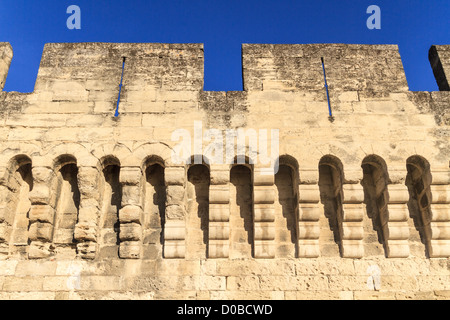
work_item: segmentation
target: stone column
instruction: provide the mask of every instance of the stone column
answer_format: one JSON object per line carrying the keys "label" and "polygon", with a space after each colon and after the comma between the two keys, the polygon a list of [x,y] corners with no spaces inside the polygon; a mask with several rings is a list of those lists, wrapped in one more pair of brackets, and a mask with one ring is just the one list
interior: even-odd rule
{"label": "stone column", "polygon": [[215,166],[211,165],[210,172],[211,177],[210,181],[209,200],[209,228],[208,251],[208,258],[228,258],[229,256],[230,227],[229,223],[230,213],[230,189],[229,185],[230,181],[230,170],[228,165],[224,166]]}
{"label": "stone column", "polygon": [[53,240],[54,222],[56,198],[56,191],[51,189],[54,187],[50,184],[55,180],[55,174],[53,170],[48,167],[42,166],[36,166],[32,168],[33,176],[33,188],[29,195],[31,206],[29,217],[30,226],[29,227],[29,238],[30,242],[29,253],[29,258],[44,258],[52,255],[53,251],[52,240]]}
{"label": "stone column", "polygon": [[80,194],[80,203],[79,208],[78,221],[75,227],[74,238],[77,243],[77,251],[80,256],[85,259],[94,259],[97,251],[97,234],[100,209],[99,172],[96,167],[78,167],[78,186]]}
{"label": "stone column", "polygon": [[253,218],[254,240],[254,258],[275,258],[275,224],[275,213],[274,204],[275,200],[274,179],[274,175],[273,170],[269,170],[265,168],[261,168],[255,167],[253,177]]}
{"label": "stone column", "polygon": [[393,184],[389,184],[377,201],[380,216],[380,220],[386,251],[386,256],[390,258],[405,258],[409,256],[410,250],[408,241],[410,236],[408,222],[409,212],[407,204],[410,198],[408,188],[404,185],[404,180],[407,174],[405,170],[390,170],[390,179]]}
{"label": "stone column", "polygon": [[142,241],[142,232],[143,214],[142,203],[143,175],[140,167],[122,167],[120,171],[120,181],[122,188],[122,206],[119,212],[119,238],[120,242],[119,249],[119,258],[137,259],[141,257]]}
{"label": "stone column", "polygon": [[[341,199],[342,203],[342,208],[338,211],[338,221],[341,239],[341,249],[342,257],[349,258],[362,258],[364,254],[363,239],[364,230],[363,230],[364,200],[364,193],[363,188],[360,183],[361,179],[362,171],[361,169],[357,170],[349,170],[345,172],[346,180],[342,187],[342,199],[339,195],[337,200]],[[338,206],[341,206],[341,205],[338,200]]]}
{"label": "stone column", "polygon": [[430,206],[431,215],[429,221],[431,232],[430,231],[429,248],[429,253],[430,257],[450,257],[450,176],[448,168],[437,168],[431,170],[432,181],[431,182],[430,189],[431,193]]}
{"label": "stone column", "polygon": [[185,194],[186,180],[186,171],[184,167],[167,167],[165,170],[165,181],[167,190],[166,209],[166,216],[164,228],[164,246],[163,250],[164,258],[185,258],[186,221]]}

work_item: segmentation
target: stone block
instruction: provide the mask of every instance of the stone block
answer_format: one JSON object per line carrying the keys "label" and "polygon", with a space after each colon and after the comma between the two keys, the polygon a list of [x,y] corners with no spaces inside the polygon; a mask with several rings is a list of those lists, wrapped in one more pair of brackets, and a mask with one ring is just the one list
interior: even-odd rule
{"label": "stone block", "polygon": [[53,236],[53,225],[49,223],[41,222],[35,222],[30,225],[29,232],[29,236],[31,241],[36,240],[51,241]]}
{"label": "stone block", "polygon": [[141,240],[142,236],[142,226],[136,223],[121,223],[120,226],[119,237],[121,241],[137,241]]}
{"label": "stone block", "polygon": [[29,217],[31,222],[36,222],[38,221],[42,223],[52,223],[54,218],[54,210],[51,206],[47,205],[32,205],[30,210]]}
{"label": "stone block", "polygon": [[57,265],[55,261],[44,261],[30,260],[28,261],[21,261],[16,265],[15,275],[19,277],[28,276],[48,276],[55,275]]}
{"label": "stone block", "polygon": [[141,248],[142,246],[138,243],[134,241],[127,241],[125,242],[121,242],[119,248],[119,257],[123,259],[139,259],[141,254]]}
{"label": "stone block", "polygon": [[128,205],[126,206],[125,206],[119,210],[119,219],[121,223],[133,223],[142,224],[142,218],[143,212],[142,208],[136,205]]}
{"label": "stone block", "polygon": [[178,185],[183,186],[185,183],[186,176],[185,169],[182,167],[172,167],[170,168],[166,168],[165,171],[165,180],[167,185]]}
{"label": "stone block", "polygon": [[168,185],[166,189],[167,191],[167,202],[171,204],[182,204],[185,198],[185,190],[184,186],[176,185]]}
{"label": "stone block", "polygon": [[120,181],[123,185],[127,185],[134,186],[138,185],[141,180],[142,174],[142,170],[138,167],[121,167],[120,174]]}

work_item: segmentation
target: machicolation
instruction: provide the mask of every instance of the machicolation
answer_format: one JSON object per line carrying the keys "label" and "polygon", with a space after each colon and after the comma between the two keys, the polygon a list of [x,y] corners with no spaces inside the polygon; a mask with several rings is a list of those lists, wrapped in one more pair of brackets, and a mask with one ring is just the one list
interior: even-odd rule
{"label": "machicolation", "polygon": [[[246,44],[242,46],[243,91],[223,92],[203,92],[203,45],[197,44],[60,43],[45,46],[33,93],[0,92],[0,299],[36,298],[41,299],[360,299],[448,299],[450,295],[450,45],[431,46],[429,58],[440,92],[410,92],[396,45],[300,44]],[[0,43],[0,90],[4,85],[13,54],[9,43]],[[173,156],[181,137],[173,132],[189,133],[194,138],[185,144],[184,163],[176,162]],[[222,149],[229,132],[252,130],[242,144]],[[329,121],[321,56],[324,60],[334,121]],[[277,151],[276,162],[262,163],[262,145]],[[119,115],[115,117],[124,56],[123,83],[118,109]],[[231,162],[217,160],[221,150]],[[258,150],[249,147],[256,136]]]}

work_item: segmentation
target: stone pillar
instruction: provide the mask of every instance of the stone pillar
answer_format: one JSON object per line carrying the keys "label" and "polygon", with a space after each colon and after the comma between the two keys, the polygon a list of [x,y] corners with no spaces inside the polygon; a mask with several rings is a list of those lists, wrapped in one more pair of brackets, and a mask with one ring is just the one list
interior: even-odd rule
{"label": "stone pillar", "polygon": [[230,227],[229,223],[230,213],[230,189],[229,185],[230,181],[230,174],[229,165],[224,166],[211,166],[210,171],[211,179],[210,179],[209,202],[209,228],[208,251],[208,258],[228,258],[229,256]]}
{"label": "stone pillar", "polygon": [[390,179],[393,184],[389,184],[377,201],[380,217],[380,222],[385,243],[386,256],[390,258],[405,258],[409,256],[410,252],[409,243],[408,243],[410,234],[409,230],[408,219],[409,216],[408,203],[410,197],[408,189],[403,182],[407,174],[407,173],[404,169],[390,170]]}
{"label": "stone pillar", "polygon": [[97,251],[97,234],[99,217],[100,211],[99,172],[96,167],[78,167],[78,186],[80,194],[80,203],[79,208],[78,221],[75,227],[74,238],[77,243],[77,251],[80,256],[85,259],[94,259]]}
{"label": "stone pillar", "polygon": [[431,196],[430,210],[431,214],[429,221],[430,226],[429,253],[430,257],[450,257],[450,176],[449,171],[446,167],[441,169],[437,168],[431,170],[432,181],[430,186]]}
{"label": "stone pillar", "polygon": [[164,258],[184,258],[186,245],[185,243],[186,233],[186,217],[185,198],[186,176],[186,171],[184,167],[167,167],[165,170],[165,181],[167,190],[166,207],[166,216],[164,228],[164,248],[163,250]]}
{"label": "stone pillar", "polygon": [[253,208],[254,250],[254,258],[275,258],[275,213],[274,204],[275,200],[274,179],[273,170],[268,170],[265,168],[261,168],[255,167],[253,177]]}
{"label": "stone pillar", "polygon": [[122,206],[119,212],[119,238],[120,242],[119,249],[119,257],[126,259],[137,259],[141,257],[142,241],[142,237],[143,231],[142,227],[143,221],[142,196],[143,184],[143,175],[140,167],[122,167],[120,171],[120,181],[122,188]]}
{"label": "stone pillar", "polygon": [[32,168],[33,176],[33,188],[29,195],[31,206],[29,217],[30,224],[29,231],[29,238],[30,242],[29,253],[29,258],[44,258],[52,255],[53,251],[52,240],[53,240],[54,222],[56,198],[56,193],[51,184],[55,178],[55,174],[53,170],[47,167],[41,166],[37,166]]}
{"label": "stone pillar", "polygon": [[364,232],[363,228],[364,204],[364,193],[363,188],[360,183],[361,179],[362,171],[360,168],[359,170],[349,170],[345,172],[346,180],[342,187],[342,208],[338,212],[338,221],[341,239],[341,249],[342,257],[349,258],[362,258],[364,254],[363,237]]}
{"label": "stone pillar", "polygon": [[319,239],[320,233],[320,228],[319,221],[321,212],[320,203],[320,192],[317,184],[299,184],[299,206],[298,229],[298,257],[307,258],[314,258],[319,257],[320,253]]}

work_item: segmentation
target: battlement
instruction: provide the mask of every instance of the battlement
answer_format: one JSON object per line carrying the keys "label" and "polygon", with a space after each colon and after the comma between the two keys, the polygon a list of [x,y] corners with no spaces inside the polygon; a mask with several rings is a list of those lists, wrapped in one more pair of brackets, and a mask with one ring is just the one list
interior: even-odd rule
{"label": "battlement", "polygon": [[324,84],[324,78],[322,69],[321,58],[324,57],[327,79],[331,91],[346,91],[403,92],[409,90],[397,45],[360,45],[338,44],[298,44],[294,45],[278,44],[268,44],[264,45],[254,44],[243,45],[244,88],[249,91],[256,90],[291,90],[300,91],[323,90]]}
{"label": "battlement", "polygon": [[35,90],[48,90],[69,79],[74,82],[80,84],[72,90],[84,85],[87,90],[92,84],[96,89],[109,90],[116,89],[120,81],[123,57],[126,57],[125,75],[127,86],[131,87],[141,83],[149,87],[162,88],[166,90],[201,90],[203,86],[203,44],[131,44],[95,43],[64,43],[62,44],[49,44],[45,45],[36,83]]}
{"label": "battlement", "polygon": [[[313,44],[242,44],[243,81],[245,91],[276,90],[305,91],[322,90],[324,83],[321,58],[324,58],[330,90],[345,91],[403,92],[409,90],[397,45]],[[204,52],[202,44],[114,43],[51,43],[45,45],[35,87],[37,91],[48,90],[69,79],[89,89],[93,82],[99,88],[106,90],[117,87],[121,74],[122,58],[126,57],[126,80],[128,86],[143,84],[166,90],[201,91],[203,87]],[[447,77],[449,67],[448,62],[449,46],[440,46],[430,47],[429,57],[440,91],[449,91]],[[0,43],[0,79],[3,86],[12,58],[12,47],[7,43]]]}

